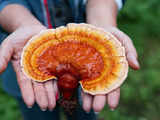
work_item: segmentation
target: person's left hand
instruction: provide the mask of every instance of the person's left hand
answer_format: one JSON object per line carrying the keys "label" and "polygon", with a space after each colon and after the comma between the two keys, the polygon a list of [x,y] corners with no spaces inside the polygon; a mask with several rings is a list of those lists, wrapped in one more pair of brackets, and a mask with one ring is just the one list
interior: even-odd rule
{"label": "person's left hand", "polygon": [[[100,112],[102,110],[106,103],[107,102],[111,110],[114,110],[118,105],[120,97],[120,88],[117,88],[108,94],[104,95],[97,95],[93,96],[83,92],[82,90],[82,94],[83,108],[86,112],[90,112],[90,110],[92,107],[95,112]],[[107,28],[106,30],[111,33],[121,42],[125,49],[126,53],[127,60],[129,64],[129,65],[132,69],[137,70],[140,68],[137,58],[137,53],[135,48],[130,38],[124,33],[115,27],[110,27],[112,28]]]}

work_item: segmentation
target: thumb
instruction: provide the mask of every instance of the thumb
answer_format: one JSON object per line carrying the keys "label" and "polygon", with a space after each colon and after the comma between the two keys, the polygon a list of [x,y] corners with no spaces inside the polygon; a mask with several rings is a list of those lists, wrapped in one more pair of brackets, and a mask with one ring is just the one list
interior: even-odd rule
{"label": "thumb", "polygon": [[8,63],[10,60],[13,53],[13,47],[11,43],[10,44],[11,39],[10,41],[11,37],[12,36],[8,36],[2,43],[0,47],[0,73],[2,73],[6,68],[8,64]]}
{"label": "thumb", "polygon": [[137,56],[138,58],[136,50],[131,39],[124,33],[116,28],[113,29],[111,29],[111,33],[117,37],[120,42],[121,42],[124,47],[126,51],[126,56],[129,64],[131,68],[135,69],[136,70],[140,68],[139,61],[138,63]]}

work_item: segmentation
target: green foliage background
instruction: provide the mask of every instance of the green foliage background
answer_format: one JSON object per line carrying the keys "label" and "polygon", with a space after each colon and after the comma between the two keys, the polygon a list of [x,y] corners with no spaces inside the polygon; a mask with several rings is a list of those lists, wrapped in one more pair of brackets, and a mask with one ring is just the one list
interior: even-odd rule
{"label": "green foliage background", "polygon": [[[121,98],[119,107],[113,112],[109,109],[107,105],[105,106],[104,110],[100,113],[99,118],[105,118],[105,120],[160,120],[160,62],[160,0],[127,0],[126,5],[120,13],[118,18],[119,24],[119,28],[126,33],[132,38],[134,44],[137,49],[139,56],[139,60],[142,68],[138,71],[134,71],[130,69],[129,76],[126,81],[123,85],[121,89]],[[13,98],[12,98],[7,95],[0,88],[0,120],[21,120],[22,118],[16,102]]]}

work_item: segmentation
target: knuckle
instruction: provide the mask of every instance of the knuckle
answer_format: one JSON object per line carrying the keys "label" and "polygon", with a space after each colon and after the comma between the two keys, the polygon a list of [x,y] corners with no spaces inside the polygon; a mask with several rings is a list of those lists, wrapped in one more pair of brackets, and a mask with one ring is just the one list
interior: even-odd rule
{"label": "knuckle", "polygon": [[21,74],[22,75],[16,75],[20,78],[18,78],[18,82],[21,86],[22,85],[26,86],[28,84],[29,80],[29,79],[25,77]]}
{"label": "knuckle", "polygon": [[48,83],[46,84],[45,85],[46,91],[50,94],[54,94],[54,88],[52,83]]}

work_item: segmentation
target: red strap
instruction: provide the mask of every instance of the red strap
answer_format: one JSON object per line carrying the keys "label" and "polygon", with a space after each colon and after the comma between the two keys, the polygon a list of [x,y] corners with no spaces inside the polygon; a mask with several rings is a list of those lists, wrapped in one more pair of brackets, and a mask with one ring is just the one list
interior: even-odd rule
{"label": "red strap", "polygon": [[47,0],[43,0],[46,11],[47,18],[48,28],[53,28],[51,22],[51,18],[48,7],[48,1]]}

